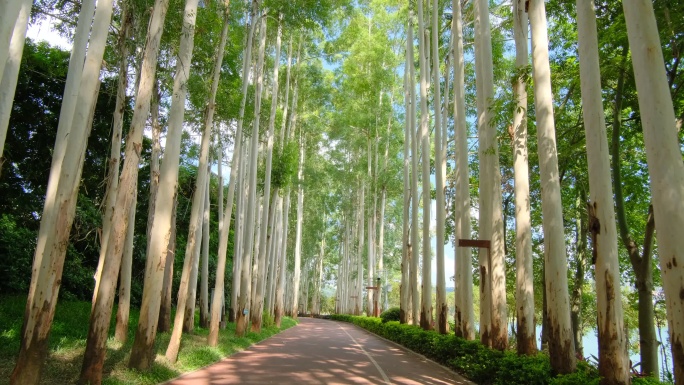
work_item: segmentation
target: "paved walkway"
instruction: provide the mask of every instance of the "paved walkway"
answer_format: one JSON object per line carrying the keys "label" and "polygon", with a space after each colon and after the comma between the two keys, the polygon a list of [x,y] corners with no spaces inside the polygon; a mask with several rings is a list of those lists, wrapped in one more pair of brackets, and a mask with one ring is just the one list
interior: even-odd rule
{"label": "paved walkway", "polygon": [[172,381],[166,385],[273,384],[324,384],[328,385],[349,384],[378,384],[417,385],[472,384],[459,376],[434,363],[348,323],[300,317],[300,324],[215,364]]}

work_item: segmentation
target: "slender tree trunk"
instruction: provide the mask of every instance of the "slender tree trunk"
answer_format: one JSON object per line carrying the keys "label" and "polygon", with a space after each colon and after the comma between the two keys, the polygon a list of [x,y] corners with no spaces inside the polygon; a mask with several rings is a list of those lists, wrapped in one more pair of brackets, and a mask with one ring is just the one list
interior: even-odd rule
{"label": "slender tree trunk", "polygon": [[300,152],[297,178],[298,182],[297,205],[297,212],[296,233],[294,259],[294,266],[293,293],[295,293],[292,310],[293,318],[297,318],[299,304],[297,293],[299,292],[301,275],[301,263],[302,241],[302,227],[304,204],[304,193],[303,186],[304,178],[303,171],[305,151],[305,147],[300,134]]}
{"label": "slender tree trunk", "polygon": [[[200,285],[201,289],[200,294],[200,327],[205,328],[209,328],[209,311],[208,302],[209,296],[208,289],[209,261],[209,249],[210,227],[210,196],[211,172],[210,167],[208,171],[209,175],[206,182],[202,230],[201,272],[201,281]],[[217,271],[217,274],[224,273]]]}
{"label": "slender tree trunk", "polygon": [[684,241],[680,229],[684,227],[684,165],[679,144],[672,100],[666,76],[662,50],[652,3],[648,1],[636,0],[623,1],[623,6],[632,56],[651,184],[651,189],[656,229],[658,236],[658,250],[665,298],[676,385],[684,384],[684,309],[684,286]]}
{"label": "slender tree trunk", "polygon": [[[172,154],[177,150],[172,150],[174,138],[173,130],[181,131],[170,124],[168,128],[165,158],[160,174],[160,189],[155,202],[154,224],[150,234],[152,239],[150,245],[138,326],[129,361],[129,367],[137,369],[148,369],[154,361],[155,354],[154,345],[159,314],[161,291],[169,242],[171,214],[177,181],[177,161],[172,161]],[[142,66],[140,84],[136,98],[136,103],[126,155],[119,195],[132,195],[135,191],[124,188],[124,175],[128,172],[131,176],[136,175],[142,141],[142,131],[149,112],[151,93],[155,82],[154,77],[156,71],[158,51],[169,0],[157,0],[153,12],[148,29],[148,34]],[[185,88],[180,86],[180,78],[177,86],[174,82],[174,91],[172,105],[183,102],[177,100]],[[189,71],[189,60],[180,59],[178,65],[179,73]],[[164,183],[162,187],[162,180],[167,178]]]}
{"label": "slender tree trunk", "polygon": [[[257,180],[256,182],[259,136],[259,123],[263,83],[263,71],[264,55],[266,36],[266,27],[265,18],[262,18],[259,33],[259,53],[256,68],[256,95],[254,117],[252,133],[250,141],[249,187],[247,210],[247,217],[245,223],[245,238],[243,252],[243,260],[240,295],[236,323],[236,335],[243,336],[247,330],[248,322],[248,313],[250,306],[250,301],[252,301],[252,259],[256,264],[256,255],[252,258],[253,254],[255,223],[255,216],[258,212],[257,207]],[[258,4],[254,1],[255,12]]]}
{"label": "slender tree trunk", "polygon": [[98,8],[95,20],[103,24],[93,29],[89,54],[85,57],[85,45],[88,40],[88,29],[84,27],[93,21],[93,4],[87,3],[83,5],[79,18],[65,90],[45,202],[34,260],[22,331],[20,350],[15,367],[10,379],[10,384],[30,384],[39,382],[41,368],[47,352],[49,334],[58,294],[71,225],[74,217],[78,190],[87,140],[90,130],[92,112],[99,87],[99,77],[108,26],[111,18],[112,2],[103,1]]}
{"label": "slender tree trunk", "polygon": [[[252,330],[256,332],[260,332],[263,319],[264,301],[267,276],[267,262],[269,258],[269,246],[270,242],[268,238],[269,218],[273,219],[275,211],[271,210],[271,199],[275,199],[276,194],[271,198],[271,183],[272,161],[274,138],[274,133],[275,117],[277,109],[278,87],[279,84],[278,79],[280,62],[281,40],[282,33],[281,16],[279,16],[276,43],[273,74],[273,82],[271,106],[266,143],[265,179],[264,184],[262,223],[261,230],[259,236],[260,251],[259,256],[259,277],[257,291],[254,300],[257,304],[256,308],[256,312],[252,314]],[[258,117],[254,121],[259,122]]]}
{"label": "slender tree trunk", "polygon": [[[19,354],[10,380],[11,384],[33,384],[38,382],[48,346],[48,337],[57,300],[67,243],[75,209],[75,204],[71,199],[78,187],[79,178],[71,170],[81,168],[82,158],[79,154],[82,146],[84,151],[88,128],[83,125],[72,131],[72,122],[80,91],[84,66],[85,52],[89,36],[89,27],[92,23],[95,5],[95,1],[85,1],[82,5],[74,38],[56,138],[38,240],[34,256],[31,280],[22,328],[22,337]],[[9,16],[10,12],[3,12],[2,17]],[[15,3],[2,3],[3,7]]]}
{"label": "slender tree trunk", "polygon": [[[492,116],[492,104],[494,96],[492,52],[488,1],[479,0],[475,3],[476,9],[475,32],[480,44],[476,46],[476,63],[479,56],[479,75],[481,79],[478,94],[478,118],[480,169],[480,239],[491,240],[490,256],[485,250],[480,250],[480,261],[485,290],[491,290],[487,294],[482,306],[486,307],[485,312],[489,311],[489,322],[487,315],[481,316],[481,327],[485,331],[481,334],[483,342],[496,349],[503,350],[507,347],[508,341],[505,272],[501,182],[499,166],[498,142]],[[478,47],[481,54],[477,55]]]}
{"label": "slender tree trunk", "polygon": [[116,319],[115,338],[123,344],[127,342],[128,333],[131,289],[132,264],[135,230],[135,219],[137,203],[137,197],[135,197],[129,215],[129,225],[127,231],[123,252],[122,262],[120,271],[119,284],[119,298]]}
{"label": "slender tree trunk", "polygon": [[419,168],[419,161],[418,144],[420,136],[416,124],[416,110],[415,106],[416,100],[414,79],[415,80],[414,56],[413,51],[413,15],[410,11],[407,39],[410,43],[408,46],[408,55],[411,59],[409,62],[409,81],[410,85],[409,89],[411,102],[410,106],[409,115],[411,138],[411,238],[411,265],[409,278],[412,303],[411,305],[412,311],[411,317],[413,324],[417,324],[419,321],[420,300],[418,288],[418,272],[420,255],[419,212],[418,180],[420,171]]}
{"label": "slender tree trunk", "polygon": [[517,349],[519,355],[534,355],[537,351],[534,316],[534,279],[532,257],[528,156],[527,141],[527,117],[528,105],[527,84],[529,59],[528,50],[528,20],[523,0],[513,0],[514,31],[516,47],[516,77],[513,85],[516,102],[516,108],[514,113],[512,130],[514,166],[516,233],[516,281]]}
{"label": "slender tree trunk", "polygon": [[[446,212],[444,190],[445,183],[443,170],[446,171],[446,161],[443,157],[442,148],[442,141],[447,139],[442,137],[442,115],[440,111],[441,96],[440,83],[440,74],[439,41],[437,33],[432,33],[432,64],[433,68],[434,100],[433,106],[434,110],[435,134],[435,155],[436,205],[436,275],[437,287],[436,291],[437,311],[437,326],[439,333],[445,334],[449,331],[447,322],[448,308],[446,301],[446,285],[444,253],[445,235],[445,216]],[[432,0],[432,31],[439,30],[438,16],[439,0]]]}
{"label": "slender tree trunk", "polygon": [[[410,88],[414,86],[413,79],[409,78],[409,71],[406,70],[404,76],[405,119],[403,157],[403,209],[402,242],[401,281],[400,288],[400,324],[408,323],[410,304],[410,288],[409,279],[411,266],[410,265],[410,256],[411,250],[409,217],[411,193],[410,186],[410,160],[411,122],[410,107],[412,103]],[[414,43],[407,39],[406,58],[405,63],[407,69],[413,59],[409,55],[409,47]]]}
{"label": "slender tree trunk", "polygon": [[600,72],[598,54],[598,42],[594,4],[588,0],[577,0],[577,15],[580,62],[580,69],[584,122],[587,139],[586,143],[588,160],[590,192],[589,214],[595,260],[599,345],[599,373],[604,384],[627,384],[631,383],[622,308],[616,225],[611,184],[611,172],[604,112],[602,104]]}
{"label": "slender tree trunk", "polygon": [[101,244],[98,265],[95,275],[95,281],[94,292],[92,301],[94,305],[97,294],[109,238],[109,234],[111,229],[112,217],[115,206],[118,189],[123,123],[123,117],[126,100],[126,91],[128,84],[128,48],[127,46],[131,28],[132,16],[128,11],[128,7],[125,3],[122,12],[122,25],[120,29],[119,40],[119,53],[120,57],[119,70],[119,76],[117,88],[116,105],[113,117],[113,121],[110,156],[108,164],[107,187],[106,196],[105,211],[103,214]]}
{"label": "slender tree trunk", "polygon": [[556,373],[570,373],[575,370],[576,361],[571,322],[567,277],[567,268],[557,154],[550,71],[548,55],[548,43],[545,7],[543,0],[529,0],[529,16],[532,38],[532,52],[538,145],[542,199],[543,228],[544,232],[545,281],[548,305],[547,309],[549,324],[549,348],[552,370]]}
{"label": "slender tree trunk", "polygon": [[[469,170],[468,163],[468,127],[466,123],[464,62],[463,45],[463,22],[460,0],[452,0],[452,40],[454,55],[454,96],[455,166],[455,179],[456,189],[454,204],[454,232],[456,245],[460,239],[471,239]],[[455,250],[455,289],[456,309],[455,313],[456,335],[471,340],[475,339],[474,324],[474,318],[472,268],[471,248],[457,248]]]}
{"label": "slender tree trunk", "polygon": [[22,58],[24,45],[26,38],[27,28],[33,0],[22,0],[19,12],[12,34],[12,38],[9,47],[8,57],[0,83],[0,177],[2,172],[2,166],[4,162],[3,151],[9,124],[9,120],[13,104],[16,87],[18,80],[19,71]]}
{"label": "slender tree trunk", "polygon": [[176,242],[176,229],[177,207],[177,192],[174,191],[173,197],[170,233],[166,253],[163,257],[165,262],[162,284],[160,307],[157,330],[159,332],[168,332],[171,327],[172,294],[173,278],[173,273],[175,256]]}
{"label": "slender tree trunk", "polygon": [[419,137],[420,137],[422,157],[422,185],[423,207],[423,235],[422,252],[423,256],[422,271],[422,294],[420,312],[420,325],[423,329],[428,330],[432,329],[432,296],[431,273],[431,250],[429,229],[430,225],[431,196],[430,175],[430,143],[428,121],[429,116],[427,99],[428,77],[428,62],[426,58],[428,44],[425,32],[422,1],[418,1],[419,49],[420,73],[420,107],[421,111],[420,132]]}

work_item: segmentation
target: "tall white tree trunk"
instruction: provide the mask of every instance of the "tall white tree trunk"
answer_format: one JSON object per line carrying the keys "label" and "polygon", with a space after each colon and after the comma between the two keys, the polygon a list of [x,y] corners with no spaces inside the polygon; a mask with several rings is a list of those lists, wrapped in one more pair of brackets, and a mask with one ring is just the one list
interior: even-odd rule
{"label": "tall white tree trunk", "polygon": [[[88,30],[84,26],[92,23],[94,3],[88,2],[83,5],[78,23],[82,28],[77,27],[60,117],[45,201],[34,259],[23,325],[20,351],[10,380],[12,384],[33,384],[39,381],[41,368],[48,349],[48,338],[59,290],[70,230],[73,220],[84,155],[90,128],[90,118],[99,86],[99,76],[108,26],[111,18],[112,6],[111,2],[103,0],[98,8],[96,20],[103,24],[93,30],[91,37],[92,48],[85,58],[85,45],[88,40]],[[13,6],[5,2],[2,6]]]}
{"label": "tall white tree trunk", "polygon": [[411,317],[413,324],[419,323],[420,300],[418,288],[418,273],[420,252],[419,215],[419,197],[418,193],[419,163],[418,143],[420,138],[418,130],[416,126],[416,108],[414,56],[413,51],[413,15],[410,11],[407,39],[410,43],[408,46],[409,66],[409,89],[411,102],[409,111],[410,115],[409,119],[411,140],[411,243],[411,264],[409,280],[412,301],[411,308],[412,312]]}
{"label": "tall white tree trunk", "polygon": [[[177,184],[178,163],[172,160],[180,150],[171,149],[180,146],[180,125],[182,121],[183,110],[180,110],[181,122],[177,123],[170,121],[167,136],[165,159],[160,172],[160,189],[155,202],[154,223],[150,232],[151,240],[148,249],[148,260],[144,283],[143,294],[137,331],[129,362],[129,367],[139,369],[147,369],[153,364],[155,355],[154,346],[160,307],[160,294],[163,282],[171,229],[171,217],[173,210],[173,202]],[[135,192],[123,183],[131,183],[123,178],[130,172],[130,178],[136,175],[142,141],[142,132],[149,113],[151,93],[153,89],[159,46],[169,0],[157,0],[148,29],[148,38],[146,44],[132,125],[127,146],[126,157],[117,200]],[[181,87],[181,72],[187,80],[189,69],[189,58],[179,57],[177,79],[174,80],[174,90],[173,97],[171,114],[173,121],[178,113],[173,111],[173,104],[184,103],[184,92],[181,99],[179,93],[184,91],[186,87]],[[117,229],[114,220],[112,229]],[[174,140],[178,140],[178,145],[174,145]]]}
{"label": "tall white tree trunk", "polygon": [[535,334],[533,272],[531,234],[528,151],[527,146],[527,127],[528,97],[526,89],[527,70],[529,65],[528,42],[528,22],[524,0],[513,0],[514,34],[516,49],[516,77],[513,84],[516,103],[511,130],[513,143],[515,211],[516,241],[516,302],[517,324],[517,348],[518,354],[532,355],[536,353],[537,347]]}
{"label": "tall white tree trunk", "polygon": [[488,1],[478,0],[475,4],[475,25],[477,77],[481,79],[477,83],[479,152],[480,168],[480,239],[492,241],[489,252],[485,249],[480,249],[481,295],[481,314],[480,318],[482,343],[500,350],[507,348],[507,316],[505,286],[505,266],[503,246],[503,226],[500,177],[498,154],[498,141],[496,137],[496,129],[493,124],[491,107],[494,94],[491,36]]}
{"label": "tall white tree trunk", "polygon": [[19,12],[12,34],[12,38],[9,47],[8,57],[0,83],[0,176],[2,171],[4,146],[8,129],[9,121],[13,103],[26,36],[29,17],[31,12],[32,0],[21,0]]}
{"label": "tall white tree trunk", "polygon": [[297,179],[297,187],[298,191],[297,196],[297,213],[296,232],[294,258],[294,266],[293,293],[295,293],[292,310],[293,317],[296,319],[298,312],[298,296],[295,294],[299,292],[300,285],[301,271],[302,234],[304,194],[303,186],[304,178],[303,169],[305,158],[305,147],[301,133],[300,134],[300,152]]}
{"label": "tall white tree trunk", "polygon": [[633,63],[650,177],[659,255],[666,304],[675,378],[675,383],[679,385],[684,384],[684,289],[684,239],[681,235],[681,229],[684,224],[684,166],[677,136],[677,129],[672,100],[666,78],[664,60],[652,3],[641,0],[625,0],[623,6]]}
{"label": "tall white tree trunk", "polygon": [[95,284],[93,298],[93,305],[95,303],[108,243],[112,220],[112,215],[115,207],[118,188],[122,138],[123,120],[126,98],[126,91],[128,84],[128,41],[132,25],[132,14],[130,14],[126,5],[122,11],[122,23],[119,36],[119,53],[120,57],[119,70],[119,76],[117,88],[116,104],[113,116],[113,122],[111,142],[110,158],[108,164],[107,185],[105,209],[102,222],[102,233],[99,259],[97,269],[95,275]]}
{"label": "tall white tree trunk", "polygon": [[[468,127],[466,122],[464,61],[463,44],[463,20],[460,0],[452,0],[452,42],[454,54],[454,82],[453,89],[454,94],[455,168],[454,227],[456,245],[460,239],[471,239],[469,170],[468,163]],[[474,318],[471,252],[470,248],[457,248],[455,250],[455,298],[456,302],[455,317],[455,335],[471,340],[475,338],[474,327]]]}
{"label": "tall white tree trunk", "polygon": [[407,39],[404,80],[405,116],[403,159],[403,203],[402,246],[401,276],[400,291],[400,323],[408,323],[410,306],[410,288],[409,279],[411,266],[410,265],[411,250],[409,217],[411,193],[410,184],[410,159],[411,125],[410,107],[413,102],[410,97],[411,95],[410,88],[414,86],[413,79],[409,79],[409,73],[408,68],[413,58],[409,56],[409,47],[414,43]]}
{"label": "tall white tree trunk", "polygon": [[[441,98],[440,79],[439,39],[437,33],[432,33],[432,64],[433,68],[434,100],[433,106],[434,110],[435,134],[435,155],[436,205],[436,276],[437,284],[436,297],[437,315],[436,320],[439,333],[446,334],[448,330],[447,318],[448,308],[446,301],[446,285],[444,253],[445,233],[445,216],[446,212],[444,191],[445,179],[446,161],[443,157],[442,148],[442,115],[440,111]],[[438,16],[439,0],[432,0],[432,31],[439,31]]]}
{"label": "tall white tree trunk", "polygon": [[[263,71],[264,55],[266,40],[266,27],[265,18],[261,18],[261,23],[259,33],[259,50],[258,59],[256,67],[256,90],[254,118],[252,131],[252,135],[250,141],[250,158],[249,170],[247,216],[245,223],[245,238],[243,251],[243,260],[240,295],[236,323],[236,334],[241,337],[246,332],[248,320],[248,313],[252,296],[252,257],[254,244],[255,216],[258,212],[257,205],[257,181],[256,181],[259,138],[259,124],[261,101],[263,85]],[[254,7],[257,7],[256,1]],[[256,263],[256,254],[254,259]]]}
{"label": "tall white tree trunk", "polygon": [[[266,283],[267,261],[269,258],[269,241],[268,237],[269,221],[269,217],[274,218],[271,208],[271,185],[272,157],[273,153],[275,116],[277,111],[278,87],[279,83],[278,80],[280,61],[281,42],[282,32],[281,16],[279,16],[278,28],[277,32],[274,62],[272,96],[269,124],[266,141],[266,148],[265,175],[263,199],[262,225],[259,237],[259,243],[261,246],[259,254],[259,282],[257,288],[257,292],[254,299],[257,303],[256,312],[252,314],[252,330],[259,332],[261,331]],[[254,121],[259,122],[258,117]]]}
{"label": "tall white tree trunk", "polygon": [[425,31],[422,1],[418,1],[418,24],[420,75],[420,104],[421,114],[419,139],[421,144],[422,164],[423,227],[422,252],[423,257],[422,270],[422,293],[420,312],[420,326],[427,331],[432,328],[432,303],[431,268],[430,221],[431,199],[430,170],[430,142],[428,122],[429,114],[427,101],[428,75],[428,62],[426,58],[428,44]]}
{"label": "tall white tree trunk", "polygon": [[[368,267],[368,287],[375,287],[375,257],[374,253],[375,249],[375,244],[373,235],[375,227],[374,218],[375,220],[375,207],[370,207],[370,201],[368,207],[367,255]],[[367,140],[367,174],[369,186],[368,191],[369,199],[371,195],[375,198],[372,189],[373,182],[372,175],[372,157],[371,142],[370,137]],[[374,302],[374,298],[376,294],[376,290],[368,289],[367,292],[367,316],[375,316]]]}
{"label": "tall white tree trunk", "polygon": [[577,19],[580,66],[581,91],[589,172],[591,229],[595,242],[593,246],[596,253],[595,270],[597,297],[597,310],[599,341],[599,372],[605,384],[630,384],[631,381],[624,326],[621,296],[616,224],[613,201],[609,152],[602,99],[595,12],[593,0],[577,0]]}
{"label": "tall white tree trunk", "polygon": [[549,348],[552,370],[557,373],[569,373],[575,370],[576,363],[574,341],[572,333],[567,277],[567,267],[557,155],[550,70],[548,55],[548,41],[545,8],[543,0],[529,0],[529,19],[532,37],[532,52],[535,104],[537,119],[537,133],[540,173],[544,238],[545,274],[545,286],[548,302],[547,311],[549,323]]}
{"label": "tall white tree trunk", "polygon": [[[243,135],[243,125],[248,85],[247,80],[251,63],[251,49],[254,35],[256,10],[253,6],[250,16],[250,24],[243,57],[242,83],[242,97],[236,129],[235,142],[231,163],[231,169],[226,207],[223,216],[224,222],[219,235],[219,247],[217,265],[217,271],[225,270],[228,239],[234,197],[237,181],[242,176],[242,172],[238,175],[241,163]],[[208,337],[208,344],[215,347],[218,342],[219,314],[224,296],[224,274],[217,274],[212,304],[210,329]],[[237,252],[240,240],[239,224],[237,218],[235,223],[234,242],[232,290],[230,314],[231,320],[235,319],[238,296],[238,290],[240,286],[241,266],[241,254]],[[221,64],[218,60],[223,57],[223,50],[225,46],[229,24],[227,14],[228,10],[226,7],[226,12],[220,45],[214,69],[214,81],[211,87],[218,87],[218,77],[220,73]],[[237,206],[236,218],[239,216],[240,201]]]}

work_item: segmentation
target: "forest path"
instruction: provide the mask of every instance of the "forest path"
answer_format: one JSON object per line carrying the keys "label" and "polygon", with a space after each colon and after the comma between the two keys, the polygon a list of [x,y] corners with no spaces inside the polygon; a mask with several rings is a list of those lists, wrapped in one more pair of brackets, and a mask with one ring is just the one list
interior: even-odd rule
{"label": "forest path", "polygon": [[198,371],[186,374],[165,384],[172,385],[267,384],[385,384],[420,385],[473,384],[456,374],[431,361],[348,323],[300,317],[299,324],[243,351]]}

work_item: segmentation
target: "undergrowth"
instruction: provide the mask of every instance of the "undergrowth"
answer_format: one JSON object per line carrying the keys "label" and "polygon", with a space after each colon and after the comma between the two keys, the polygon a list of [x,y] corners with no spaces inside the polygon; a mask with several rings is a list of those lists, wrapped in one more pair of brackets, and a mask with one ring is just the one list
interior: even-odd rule
{"label": "undergrowth", "polygon": [[[281,329],[272,324],[263,327],[261,333],[248,333],[243,337],[235,337],[235,324],[228,323],[226,329],[220,330],[218,347],[210,347],[206,345],[208,330],[199,327],[199,315],[195,317],[194,334],[184,334],[178,360],[174,365],[163,357],[170,338],[170,333],[158,333],[156,340],[156,360],[151,369],[144,372],[128,369],[127,365],[139,316],[138,310],[131,308],[128,340],[123,345],[112,337],[108,338],[106,358],[103,370],[103,385],[156,384],[176,377],[183,373],[201,368],[252,345],[296,324],[291,318],[283,317]],[[49,353],[42,371],[41,384],[68,384],[77,382],[81,367],[89,324],[91,302],[78,302],[60,301],[57,305],[49,340]],[[0,384],[8,384],[20,346],[21,329],[26,301],[26,297],[0,297]],[[110,337],[114,332],[116,311],[115,307],[110,325]]]}
{"label": "undergrowth", "polygon": [[[512,351],[497,351],[484,346],[478,341],[469,341],[450,334],[443,335],[433,331],[426,331],[417,326],[404,324],[394,321],[386,321],[380,318],[343,315],[332,315],[331,319],[352,323],[378,335],[401,345],[449,368],[480,385],[598,385],[600,379],[597,369],[585,362],[578,362],[577,370],[571,374],[555,376],[552,372],[548,355],[542,353],[532,356],[520,356]],[[653,378],[633,378],[632,385],[660,385],[664,384]]]}

